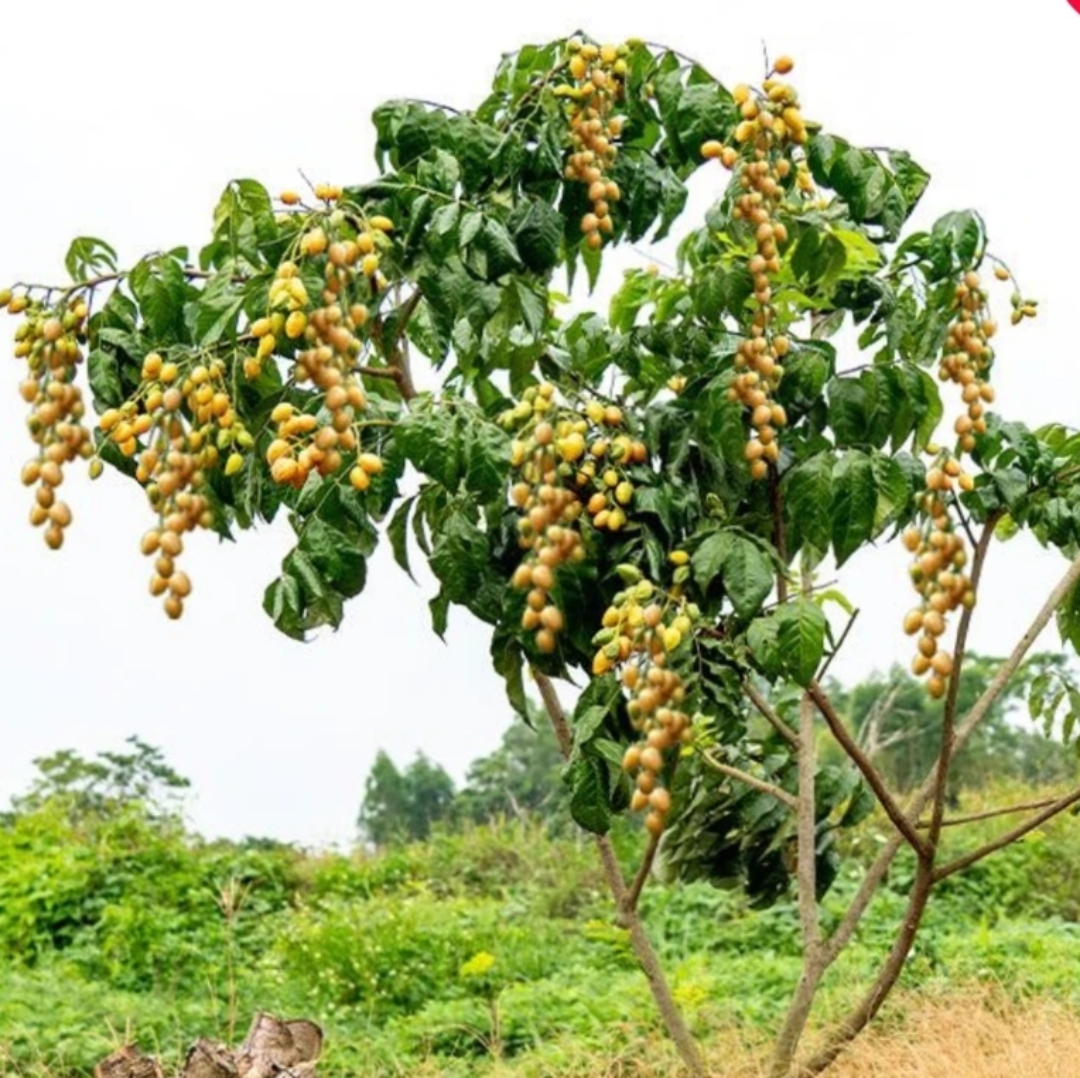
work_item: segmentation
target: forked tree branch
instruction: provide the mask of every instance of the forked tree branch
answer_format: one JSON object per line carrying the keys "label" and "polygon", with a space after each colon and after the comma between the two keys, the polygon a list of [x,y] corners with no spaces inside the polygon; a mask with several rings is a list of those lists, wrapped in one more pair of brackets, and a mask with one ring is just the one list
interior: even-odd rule
{"label": "forked tree branch", "polygon": [[800,743],[798,734],[778,716],[768,701],[748,678],[743,685],[743,690],[755,708],[770,725],[786,740],[797,749]]}
{"label": "forked tree branch", "polygon": [[723,775],[773,797],[793,811],[797,811],[798,803],[796,797],[782,788],[765,780],[760,779],[743,770],[727,764],[719,760],[708,750],[701,750],[702,757],[710,768]]}
{"label": "forked tree branch", "polygon": [[1009,656],[1002,664],[982,694],[966,715],[956,730],[954,751],[958,751],[1004,691],[1039,635],[1080,580],[1080,554],[1073,561]]}
{"label": "forked tree branch", "polygon": [[[628,930],[632,947],[647,981],[666,1028],[692,1078],[705,1078],[705,1064],[699,1048],[688,1028],[670,990],[658,956],[648,936],[635,903],[628,905],[629,892],[609,836],[596,834],[595,840],[606,878],[618,911],[621,926]],[[547,675],[534,670],[535,680],[564,759],[568,759],[573,749],[573,736],[569,722],[551,680]]]}
{"label": "forked tree branch", "polygon": [[1080,787],[1067,795],[1053,802],[1037,814],[1011,830],[967,854],[961,856],[937,869],[934,874],[934,883],[939,882],[1015,842],[1080,801]]}
{"label": "forked tree branch", "polygon": [[832,734],[863,775],[894,826],[921,857],[925,852],[925,844],[909,819],[888,790],[880,773],[853,738],[821,687],[816,681],[811,681],[807,688],[807,692],[828,725]]}

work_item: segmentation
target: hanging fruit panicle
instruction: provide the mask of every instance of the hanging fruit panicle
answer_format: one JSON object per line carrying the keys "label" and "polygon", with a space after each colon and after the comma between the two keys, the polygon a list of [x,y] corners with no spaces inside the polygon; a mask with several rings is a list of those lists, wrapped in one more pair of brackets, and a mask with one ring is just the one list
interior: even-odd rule
{"label": "hanging fruit panicle", "polygon": [[158,525],[143,536],[140,547],[145,556],[156,558],[148,590],[154,597],[164,597],[164,610],[171,619],[180,618],[192,587],[189,576],[175,565],[184,548],[183,534],[213,525],[214,518],[208,491],[207,474],[225,459],[225,474],[235,474],[243,464],[243,453],[254,446],[254,439],[239,419],[230,393],[225,362],[220,357],[180,355],[173,361],[154,351],[142,361],[140,385],[132,397],[118,408],[106,410],[99,418],[99,428],[124,456],[137,460],[135,477],[144,487],[151,505],[158,514]]}
{"label": "hanging fruit panicle", "polygon": [[576,38],[568,42],[569,59],[565,68],[573,81],[556,87],[555,93],[568,100],[569,120],[573,150],[568,159],[565,171],[566,178],[586,184],[592,209],[582,216],[581,228],[586,244],[593,249],[601,248],[604,235],[610,235],[614,228],[610,207],[620,199],[620,188],[608,175],[618,152],[618,141],[623,130],[624,117],[615,113],[623,93],[627,67],[628,45],[595,45]]}
{"label": "hanging fruit panicle", "polygon": [[994,356],[990,342],[997,328],[987,309],[987,293],[982,289],[979,274],[970,270],[957,286],[955,302],[957,313],[949,329],[939,368],[939,378],[943,381],[951,381],[960,387],[967,413],[957,418],[954,428],[959,440],[958,447],[961,452],[971,452],[975,447],[976,435],[986,433],[985,405],[994,402],[994,390],[987,380]]}
{"label": "hanging fruit panicle", "polygon": [[808,137],[795,89],[775,77],[792,71],[791,58],[781,57],[759,91],[745,85],[736,86],[733,95],[742,117],[734,133],[735,146],[708,140],[701,147],[703,157],[717,159],[732,172],[737,188],[732,215],[747,230],[754,247],[747,264],[753,283],[755,307],[746,338],[735,356],[736,374],[727,395],[748,409],[752,431],[744,452],[753,478],[762,480],[779,458],[778,431],[786,425],[787,416],[775,397],[791,342],[778,324],[778,313],[773,303],[773,281],[781,269],[780,250],[788,240],[788,228],[782,219],[786,206],[797,212],[815,192],[803,149]]}
{"label": "hanging fruit panicle", "polygon": [[518,404],[499,418],[504,426],[515,431],[511,462],[518,475],[510,490],[511,503],[522,513],[518,523],[521,548],[529,553],[513,575],[513,585],[528,592],[522,623],[524,630],[536,633],[536,646],[542,653],[553,653],[564,619],[552,596],[558,567],[568,560],[581,561],[585,554],[579,529],[583,511],[597,530],[616,533],[624,527],[635,490],[628,469],[647,460],[647,448],[623,430],[624,416],[618,405],[592,400],[579,412],[556,402],[554,385],[544,383],[526,390]]}
{"label": "hanging fruit panicle", "polygon": [[593,660],[593,671],[597,676],[619,669],[622,685],[629,695],[627,711],[635,730],[641,735],[641,740],[627,748],[622,765],[636,783],[630,806],[633,811],[648,811],[645,828],[656,837],[662,832],[673,799],[662,780],[670,758],[691,736],[691,719],[683,709],[687,691],[679,673],[670,667],[670,659],[689,638],[700,611],[675,591],[667,593],[642,576],[635,566],[619,567],[626,588],[615,595],[602,620],[603,627],[592,641],[600,647]]}
{"label": "hanging fruit panicle", "polygon": [[911,570],[912,582],[921,599],[921,605],[906,615],[903,628],[910,635],[920,634],[911,670],[918,676],[928,675],[927,688],[933,698],[943,697],[953,668],[953,656],[939,644],[947,628],[947,616],[961,606],[974,606],[975,596],[971,583],[964,571],[969,559],[963,538],[955,526],[947,501],[955,489],[971,489],[972,479],[951,454],[939,451],[937,459],[926,475],[926,491],[921,501],[922,522],[907,529],[903,537],[904,545],[916,557]]}
{"label": "hanging fruit panicle", "polygon": [[37,487],[29,519],[34,526],[44,528],[44,540],[50,549],[59,549],[73,517],[69,505],[55,496],[64,478],[64,466],[79,457],[92,458],[93,450],[89,432],[82,421],[86,413],[80,389],[73,383],[83,356],[88,305],[82,297],[67,298],[52,306],[33,300],[25,292],[14,296],[7,288],[0,293],[0,304],[12,314],[25,316],[15,331],[14,358],[26,361],[27,375],[20,385],[20,394],[32,408],[26,424],[38,451],[35,458],[27,462],[22,471],[23,484]]}
{"label": "hanging fruit panicle", "polygon": [[[971,491],[975,484],[972,476],[964,470],[960,457],[976,448],[976,437],[988,431],[984,408],[996,398],[988,379],[995,356],[991,342],[998,329],[988,310],[988,295],[977,272],[971,270],[957,283],[954,300],[954,315],[947,333],[939,365],[939,379],[958,385],[965,410],[954,422],[957,444],[955,454],[931,444],[926,451],[935,459],[926,474],[926,490],[920,503],[920,520],[905,531],[902,541],[915,558],[910,574],[922,604],[905,615],[904,628],[909,635],[920,634],[911,668],[917,676],[928,675],[927,690],[935,698],[943,697],[955,662],[951,653],[940,647],[940,639],[946,631],[946,617],[960,607],[973,608],[976,598],[972,583],[963,571],[969,559],[964,540],[956,528],[950,503],[958,491]],[[994,274],[1001,281],[1011,280],[1008,270],[998,266]]]}
{"label": "hanging fruit panicle", "polygon": [[[357,417],[367,408],[367,398],[357,366],[365,347],[364,330],[371,316],[369,302],[387,287],[380,265],[394,223],[382,215],[358,216],[338,209],[326,214],[315,214],[297,242],[297,260],[284,261],[278,268],[268,294],[269,313],[252,325],[252,333],[259,341],[256,353],[244,365],[248,377],[257,377],[264,362],[275,354],[281,342],[294,351],[291,375],[297,385],[312,384],[321,394],[318,413],[301,412],[289,402],[280,402],[270,414],[277,433],[266,453],[274,481],[300,488],[312,472],[324,477],[334,474],[350,460],[349,480],[356,490],[367,491],[373,476],[382,471],[382,461],[376,454],[362,451]],[[319,270],[324,283],[318,306],[312,302],[302,278],[300,264],[306,262]],[[331,205],[343,197],[340,188],[318,184],[315,196]],[[288,191],[280,199],[287,205],[295,205],[298,200]]]}

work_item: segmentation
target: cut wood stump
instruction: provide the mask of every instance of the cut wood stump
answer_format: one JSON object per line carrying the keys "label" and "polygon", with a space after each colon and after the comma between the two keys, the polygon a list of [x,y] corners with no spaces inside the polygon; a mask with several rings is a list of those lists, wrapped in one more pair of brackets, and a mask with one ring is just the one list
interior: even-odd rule
{"label": "cut wood stump", "polygon": [[[234,1049],[202,1037],[192,1045],[176,1078],[316,1078],[316,1067],[322,1051],[323,1032],[317,1024],[305,1019],[280,1019],[265,1012],[257,1012],[242,1044]],[[122,1047],[100,1062],[94,1069],[94,1078],[167,1078],[158,1059],[143,1053],[134,1043]]]}

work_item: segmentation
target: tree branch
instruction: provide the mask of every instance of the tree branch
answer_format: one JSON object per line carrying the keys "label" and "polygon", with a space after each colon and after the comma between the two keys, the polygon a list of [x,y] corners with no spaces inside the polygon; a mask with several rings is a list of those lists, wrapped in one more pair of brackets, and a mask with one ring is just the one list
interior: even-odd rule
{"label": "tree branch", "polygon": [[817,901],[816,864],[816,746],[813,702],[808,693],[804,693],[800,703],[800,746],[798,762],[797,836],[798,850],[797,875],[798,904],[805,952],[816,961],[820,938],[820,928]]}
{"label": "tree branch", "polygon": [[793,746],[797,749],[800,743],[798,734],[793,731],[775,712],[767,700],[757,689],[750,680],[746,680],[743,685],[744,692],[753,705],[772,727]]}
{"label": "tree branch", "polygon": [[812,680],[807,687],[807,692],[826,721],[834,737],[864,776],[894,826],[920,856],[925,855],[926,845],[886,787],[880,773],[855,741],[818,683]]}
{"label": "tree branch", "polygon": [[[936,784],[932,807],[930,825],[927,831],[927,845],[932,849],[936,849],[940,836],[944,814],[948,777],[953,757],[956,709],[968,634],[972,618],[974,607],[964,607],[958,625],[953,654],[953,672],[949,679],[943,712],[941,739],[936,770]],[[973,554],[971,585],[976,595],[989,547],[1000,512],[991,512],[985,521]]]}
{"label": "tree branch", "polygon": [[1017,841],[1046,822],[1080,801],[1080,787],[1067,795],[1053,802],[1033,817],[997,838],[941,867],[934,872],[933,882],[937,883],[1001,849]]}
{"label": "tree branch", "polygon": [[719,760],[708,751],[703,749],[701,753],[703,758],[710,767],[719,773],[742,783],[777,799],[792,811],[796,811],[798,807],[797,799],[792,794],[778,786],[756,777],[738,768],[726,764]]}
{"label": "tree branch", "polygon": [[891,836],[867,871],[856,894],[849,905],[837,927],[825,943],[824,949],[824,960],[827,965],[831,965],[847,945],[905,839],[897,832]]}
{"label": "tree branch", "polygon": [[[947,818],[942,821],[942,828],[961,826],[970,823],[1018,813],[1037,810],[1056,803],[1056,799],[1049,798],[1042,800],[997,808],[964,815]],[[929,828],[930,820],[921,820],[915,825],[920,830]]]}
{"label": "tree branch", "polygon": [[817,675],[818,681],[822,680],[848,637],[860,612],[857,607],[850,616],[838,640],[827,657],[823,665]]}
{"label": "tree branch", "polygon": [[1056,611],[1080,580],[1080,554],[1073,561],[1009,656],[1001,666],[987,687],[960,724],[955,733],[954,752],[959,750],[1005,689],[1037,638]]}
{"label": "tree branch", "polygon": [[779,480],[775,469],[770,468],[769,475],[770,491],[774,523],[774,543],[781,566],[777,574],[777,592],[778,602],[782,605],[787,599],[787,578],[788,558],[786,544],[786,534],[783,517],[783,506],[779,486]]}
{"label": "tree branch", "polygon": [[[595,840],[608,885],[620,914],[621,925],[628,930],[635,955],[647,980],[664,1024],[692,1078],[704,1078],[705,1066],[702,1054],[688,1028],[670,990],[658,956],[649,939],[636,906],[627,904],[628,890],[609,835],[594,835]],[[573,749],[573,733],[550,677],[534,669],[533,674],[563,756],[568,759]]]}
{"label": "tree branch", "polygon": [[629,913],[636,911],[637,905],[654,863],[660,840],[660,835],[650,835],[641,863],[634,878],[619,904],[620,922],[625,922]]}

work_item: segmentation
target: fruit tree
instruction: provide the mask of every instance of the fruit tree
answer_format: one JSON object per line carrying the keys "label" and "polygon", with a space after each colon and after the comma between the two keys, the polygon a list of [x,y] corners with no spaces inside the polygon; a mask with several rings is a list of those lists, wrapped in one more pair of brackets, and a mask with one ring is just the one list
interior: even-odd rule
{"label": "fruit tree", "polygon": [[[440,585],[429,606],[436,633],[460,605],[491,627],[491,658],[521,714],[532,677],[563,748],[574,819],[595,835],[617,908],[668,1028],[690,1070],[704,1069],[637,910],[651,875],[742,885],[759,904],[797,893],[806,962],[771,1062],[774,1075],[820,1072],[874,1015],[898,977],[934,885],[1080,801],[1080,790],[1039,808],[987,846],[956,857],[943,839],[951,761],[1023,664],[1035,636],[1056,614],[1064,639],[1080,645],[1076,547],[1080,499],[1080,438],[1058,424],[1033,431],[998,414],[993,380],[998,333],[1037,314],[971,209],[948,213],[923,232],[905,226],[930,177],[906,151],[861,148],[826,130],[800,102],[788,56],[767,63],[758,83],[727,86],[686,56],[635,40],[615,47],[576,37],[505,56],[487,98],[471,111],[402,99],[375,110],[378,175],[367,181],[271,194],[250,178],[228,183],[202,248],[157,251],[124,269],[103,240],[74,240],[63,285],[15,284],[0,297],[12,315],[33,453],[23,470],[33,524],[51,549],[61,548],[74,517],[62,493],[68,467],[115,468],[145,490],[148,525],[140,543],[152,595],[175,620],[199,596],[183,566],[186,537],[199,528],[227,535],[287,514],[296,540],[265,595],[266,614],[291,638],[340,621],[380,540],[404,569],[420,554]],[[911,611],[896,618],[911,638],[910,663],[937,707],[941,749],[923,784],[901,798],[856,743],[822,687],[823,673],[849,634],[853,611],[817,570],[895,538],[911,552]],[[983,568],[996,542],[1023,528],[1074,560],[973,706],[961,714],[957,696]],[[811,1055],[798,1050],[815,994],[901,849],[915,860],[907,910],[862,1002]],[[827,932],[818,904],[838,871],[837,835],[876,809],[893,830],[845,915]],[[558,292],[591,287],[613,247],[660,238],[683,227],[676,267],[627,270],[606,315],[565,306]],[[1066,670],[1056,664],[1028,674],[1035,706],[1049,719],[1080,700]],[[626,878],[606,836],[615,814],[642,818],[641,864]],[[705,168],[716,198],[702,221],[682,221],[688,176]],[[584,685],[572,714],[564,712],[554,682]],[[817,760],[821,737],[843,749],[843,766]],[[438,391],[416,391],[417,364],[437,371]]]}

